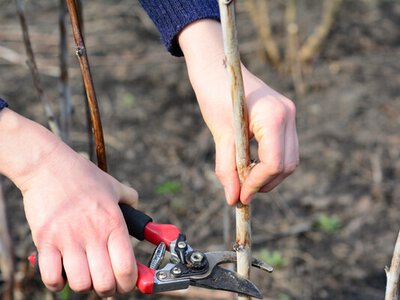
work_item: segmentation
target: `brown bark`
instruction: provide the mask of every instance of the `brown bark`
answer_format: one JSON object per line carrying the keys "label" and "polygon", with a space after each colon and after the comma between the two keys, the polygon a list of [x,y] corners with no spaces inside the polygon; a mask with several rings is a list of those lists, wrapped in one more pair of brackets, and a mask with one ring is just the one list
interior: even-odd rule
{"label": "brown bark", "polygon": [[390,267],[385,268],[387,279],[386,291],[385,296],[385,300],[398,300],[399,298],[400,270],[400,231],[399,233],[396,242],[394,251]]}
{"label": "brown bark", "polygon": [[87,54],[87,50],[85,46],[79,22],[76,4],[74,0],[66,0],[72,28],[76,48],[76,52],[80,65],[83,77],[86,92],[90,109],[91,119],[93,126],[97,159],[98,166],[104,171],[107,171],[107,163],[106,156],[103,133],[97,99],[95,91],[88,58]]}
{"label": "brown bark", "polygon": [[[236,161],[240,182],[243,183],[249,172],[250,168],[249,134],[248,129],[248,116],[245,98],[244,88],[238,47],[237,34],[235,20],[235,5],[234,1],[224,0],[219,0],[219,4],[221,16],[221,21],[224,39],[225,61],[230,81],[230,89],[233,108],[233,114],[235,134],[236,154]],[[250,277],[251,247],[251,219],[250,206],[239,203],[236,208],[236,240],[237,262],[237,270],[240,275],[246,278]],[[239,299],[249,299],[249,297],[240,296]]]}

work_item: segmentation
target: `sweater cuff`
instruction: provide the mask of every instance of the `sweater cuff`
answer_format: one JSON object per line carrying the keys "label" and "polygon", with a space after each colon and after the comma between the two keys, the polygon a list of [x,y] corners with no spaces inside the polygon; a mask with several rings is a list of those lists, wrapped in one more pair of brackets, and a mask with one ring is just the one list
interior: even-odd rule
{"label": "sweater cuff", "polygon": [[8,107],[8,105],[6,101],[0,98],[0,110],[1,110],[6,107]]}
{"label": "sweater cuff", "polygon": [[151,0],[140,0],[140,2],[156,26],[161,36],[161,39],[164,45],[171,54],[175,56],[184,56],[179,45],[177,37],[181,30],[187,25],[195,21],[202,19],[211,19],[218,20],[220,19],[218,1],[216,0],[161,0],[157,1]]}

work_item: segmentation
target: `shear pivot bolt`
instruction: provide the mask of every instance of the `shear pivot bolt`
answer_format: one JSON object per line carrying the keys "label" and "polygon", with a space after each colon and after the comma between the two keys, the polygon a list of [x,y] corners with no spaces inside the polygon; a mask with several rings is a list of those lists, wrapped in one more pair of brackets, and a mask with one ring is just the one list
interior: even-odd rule
{"label": "shear pivot bolt", "polygon": [[173,272],[171,273],[175,275],[179,275],[183,272],[182,271],[180,268],[176,267],[174,267],[171,272]]}
{"label": "shear pivot bolt", "polygon": [[193,266],[197,267],[201,266],[201,264],[204,258],[204,254],[198,251],[194,251],[190,256],[190,261],[193,265]]}
{"label": "shear pivot bolt", "polygon": [[167,278],[167,273],[165,272],[160,272],[157,274],[157,278],[160,280],[163,280]]}
{"label": "shear pivot bolt", "polygon": [[179,241],[177,245],[179,249],[185,249],[187,246],[186,242],[182,241]]}

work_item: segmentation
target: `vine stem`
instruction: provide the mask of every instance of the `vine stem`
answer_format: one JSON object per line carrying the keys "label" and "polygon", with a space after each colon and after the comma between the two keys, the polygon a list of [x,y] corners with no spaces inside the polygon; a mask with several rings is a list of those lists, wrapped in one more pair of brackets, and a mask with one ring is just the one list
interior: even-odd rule
{"label": "vine stem", "polygon": [[67,10],[65,0],[59,0],[59,31],[60,35],[59,44],[59,51],[60,81],[60,126],[63,140],[68,144],[69,143],[72,120],[71,119],[72,107],[71,92],[69,84],[68,64],[67,41]]}
{"label": "vine stem", "polygon": [[394,251],[390,267],[385,267],[386,276],[387,278],[387,282],[385,296],[385,300],[398,300],[399,298],[399,294],[400,288],[399,290],[400,283],[399,278],[400,280],[400,231],[399,233],[396,242]]}
{"label": "vine stem", "polygon": [[97,161],[99,168],[106,172],[107,170],[107,164],[105,147],[102,127],[96,94],[95,91],[88,58],[86,49],[79,22],[77,7],[74,0],[66,0],[72,28],[73,35],[76,47],[76,54],[80,64],[85,88],[90,109],[90,112],[95,142]]}
{"label": "vine stem", "polygon": [[[72,28],[73,35],[76,47],[76,52],[80,65],[89,108],[91,121],[93,128],[93,132],[96,151],[97,163],[100,169],[107,172],[107,165],[105,145],[98,103],[95,91],[86,49],[84,42],[82,31],[83,22],[82,17],[82,7],[77,8],[75,0],[66,0]],[[108,297],[107,300],[112,300],[117,299],[114,297]],[[81,4],[78,0],[78,4],[81,5]]]}
{"label": "vine stem", "polygon": [[[225,59],[226,68],[228,72],[230,83],[230,88],[233,110],[234,127],[235,131],[236,159],[236,163],[241,185],[248,175],[250,170],[250,160],[248,122],[248,115],[246,106],[244,89],[238,45],[235,17],[235,2],[231,0],[219,0],[219,4],[224,43]],[[249,278],[250,274],[251,250],[251,213],[250,206],[239,203],[236,207],[236,238],[237,264],[237,272],[245,278]],[[250,297],[244,296],[239,296],[238,299],[250,299]]]}
{"label": "vine stem", "polygon": [[61,137],[61,131],[57,123],[53,110],[52,110],[50,101],[44,91],[42,86],[36,61],[31,42],[29,32],[27,20],[26,20],[24,4],[25,4],[24,0],[16,0],[16,4],[17,12],[19,19],[23,35],[23,40],[26,52],[27,58],[27,63],[29,68],[31,72],[32,77],[34,86],[43,105],[49,126],[52,132],[59,137]]}

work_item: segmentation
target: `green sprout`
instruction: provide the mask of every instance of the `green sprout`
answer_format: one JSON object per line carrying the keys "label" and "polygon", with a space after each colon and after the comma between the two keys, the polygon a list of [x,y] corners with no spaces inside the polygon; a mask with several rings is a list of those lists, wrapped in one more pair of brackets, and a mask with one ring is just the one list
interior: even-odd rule
{"label": "green sprout", "polygon": [[337,232],[341,228],[341,224],[340,220],[337,216],[333,215],[330,215],[322,214],[317,218],[316,223],[316,228],[321,231],[326,233],[333,234]]}
{"label": "green sprout", "polygon": [[287,263],[281,252],[277,251],[276,250],[272,251],[265,249],[263,249],[260,253],[260,255],[261,259],[270,265],[275,268],[279,268],[283,267],[288,264]]}
{"label": "green sprout", "polygon": [[278,298],[280,300],[291,300],[291,297],[289,295],[282,293],[278,296]]}
{"label": "green sprout", "polygon": [[157,186],[155,190],[157,194],[162,195],[168,195],[180,193],[182,189],[180,182],[176,181],[167,181]]}
{"label": "green sprout", "polygon": [[124,93],[122,97],[122,104],[126,107],[131,108],[129,107],[134,107],[136,103],[136,100],[134,95],[129,93]]}
{"label": "green sprout", "polygon": [[57,292],[58,297],[62,300],[67,300],[71,299],[72,294],[68,284],[58,293]]}

